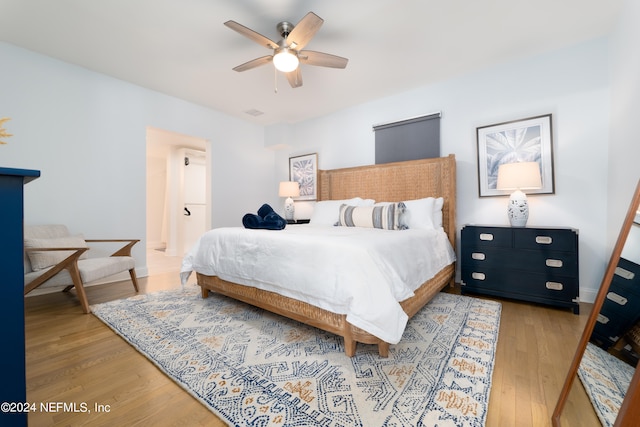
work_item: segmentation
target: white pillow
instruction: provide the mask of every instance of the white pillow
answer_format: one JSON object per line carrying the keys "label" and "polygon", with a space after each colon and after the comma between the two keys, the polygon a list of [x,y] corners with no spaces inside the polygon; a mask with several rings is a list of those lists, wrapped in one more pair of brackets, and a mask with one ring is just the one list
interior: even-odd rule
{"label": "white pillow", "polygon": [[[436,227],[434,219],[434,211],[436,211],[435,205],[436,199],[431,197],[427,198],[405,201],[407,211],[406,215],[407,217],[406,221],[410,229],[435,229]],[[440,215],[440,224],[442,221]]]}
{"label": "white pillow", "polygon": [[[84,239],[83,235],[53,238],[24,238],[24,244],[25,248],[76,248],[87,247],[87,243]],[[26,251],[33,271],[38,271],[56,265],[74,252],[71,251]],[[82,259],[87,257],[86,251],[79,257]]]}
{"label": "white pillow", "polygon": [[434,206],[434,210],[432,220],[433,224],[436,229],[442,228],[443,226],[443,212],[442,214],[443,202],[444,202],[442,197],[440,197],[435,199]]}
{"label": "white pillow", "polygon": [[344,204],[354,206],[358,206],[364,201],[359,197],[343,200],[325,200],[316,202],[310,220],[310,225],[323,226],[333,226],[338,222],[340,206]]}

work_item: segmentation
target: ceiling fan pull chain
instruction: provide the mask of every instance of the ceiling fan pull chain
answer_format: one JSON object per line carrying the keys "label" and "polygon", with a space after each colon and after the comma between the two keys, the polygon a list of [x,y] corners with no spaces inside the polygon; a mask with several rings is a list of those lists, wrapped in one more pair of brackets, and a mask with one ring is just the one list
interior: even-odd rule
{"label": "ceiling fan pull chain", "polygon": [[278,94],[277,81],[277,71],[275,67],[274,68],[274,93]]}

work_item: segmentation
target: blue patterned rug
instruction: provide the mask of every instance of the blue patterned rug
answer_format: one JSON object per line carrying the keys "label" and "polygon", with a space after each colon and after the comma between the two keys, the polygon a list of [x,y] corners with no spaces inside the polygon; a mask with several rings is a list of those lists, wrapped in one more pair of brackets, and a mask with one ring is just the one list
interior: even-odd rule
{"label": "blue patterned rug", "polygon": [[220,418],[232,426],[319,426],[330,427],[365,426],[483,426],[486,418],[501,310],[500,303],[463,296],[441,293],[410,320],[400,344],[390,346],[389,358],[379,358],[376,346],[359,344],[354,358],[345,357],[342,340],[336,336],[213,293],[206,299],[201,299],[199,287],[192,285],[184,289],[149,294],[92,306],[92,312]]}
{"label": "blue patterned rug", "polygon": [[607,427],[613,426],[631,380],[635,371],[634,367],[622,361],[606,351],[589,342],[586,347],[585,352],[578,370],[578,375],[601,422],[602,426]]}

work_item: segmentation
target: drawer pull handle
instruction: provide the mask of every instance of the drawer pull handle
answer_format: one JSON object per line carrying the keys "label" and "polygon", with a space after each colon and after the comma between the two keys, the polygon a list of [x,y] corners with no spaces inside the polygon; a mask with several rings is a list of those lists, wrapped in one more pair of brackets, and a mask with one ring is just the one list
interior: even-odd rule
{"label": "drawer pull handle", "polygon": [[598,322],[602,324],[606,324],[608,323],[610,319],[608,317],[601,314],[598,314],[597,319]]}
{"label": "drawer pull handle", "polygon": [[477,272],[473,272],[471,276],[472,276],[473,279],[480,280],[485,280],[485,276],[486,277],[484,273]]}
{"label": "drawer pull handle", "polygon": [[627,304],[628,300],[624,297],[614,292],[609,292],[607,295],[607,299],[608,299],[618,304],[623,306]]}
{"label": "drawer pull handle", "polygon": [[489,233],[480,233],[479,238],[484,241],[492,241],[494,238],[493,234]]}
{"label": "drawer pull handle", "polygon": [[553,240],[552,237],[548,236],[536,236],[535,241],[536,243],[541,244],[552,244]]}
{"label": "drawer pull handle", "polygon": [[546,266],[551,267],[559,268],[563,266],[563,262],[562,260],[552,259],[547,259],[546,262]]}
{"label": "drawer pull handle", "polygon": [[563,290],[563,284],[558,282],[555,282],[549,281],[545,284],[547,289],[560,291]]}
{"label": "drawer pull handle", "polygon": [[475,260],[485,260],[486,258],[485,254],[483,253],[479,253],[475,252],[471,254],[471,258]]}
{"label": "drawer pull handle", "polygon": [[628,280],[632,280],[635,276],[635,273],[632,272],[618,266],[615,270],[615,274],[623,278]]}

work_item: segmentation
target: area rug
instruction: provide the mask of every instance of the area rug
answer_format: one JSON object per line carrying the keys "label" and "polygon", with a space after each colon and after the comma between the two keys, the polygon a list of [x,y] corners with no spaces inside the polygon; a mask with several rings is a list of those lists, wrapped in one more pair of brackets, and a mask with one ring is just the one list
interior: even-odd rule
{"label": "area rug", "polygon": [[230,426],[316,426],[331,427],[364,426],[483,426],[486,418],[501,310],[500,303],[442,292],[410,320],[400,344],[390,346],[389,358],[378,357],[377,346],[358,344],[356,355],[352,358],[345,356],[342,338],[222,296],[211,294],[206,300],[201,297],[199,287],[193,285],[184,289],[138,296],[92,306],[92,312]]}
{"label": "area rug", "polygon": [[613,426],[635,370],[632,366],[624,362],[592,343],[588,343],[578,370],[578,375],[603,427]]}

